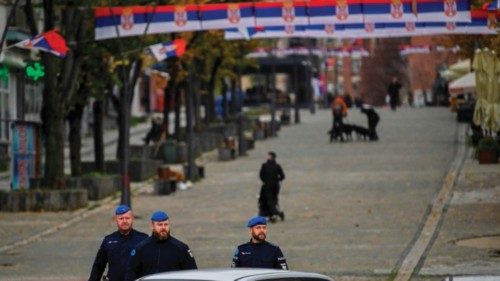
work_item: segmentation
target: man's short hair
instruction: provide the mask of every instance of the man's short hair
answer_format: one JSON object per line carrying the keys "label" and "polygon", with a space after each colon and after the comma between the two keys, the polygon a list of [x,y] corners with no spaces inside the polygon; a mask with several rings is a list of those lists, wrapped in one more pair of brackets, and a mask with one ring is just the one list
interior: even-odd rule
{"label": "man's short hair", "polygon": [[272,151],[269,151],[268,154],[269,155],[274,159],[276,159],[276,153]]}

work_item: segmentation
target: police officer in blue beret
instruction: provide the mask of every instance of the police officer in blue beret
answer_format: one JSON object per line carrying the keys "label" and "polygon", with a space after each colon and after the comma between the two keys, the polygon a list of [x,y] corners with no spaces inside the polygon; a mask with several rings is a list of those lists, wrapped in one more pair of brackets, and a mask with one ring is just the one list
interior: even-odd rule
{"label": "police officer in blue beret", "polygon": [[137,245],[135,249],[131,251],[125,280],[132,281],[143,276],[156,273],[181,270],[197,269],[196,262],[188,246],[182,242],[170,235],[170,222],[168,214],[162,211],[155,211],[151,217],[151,221],[152,235]]}
{"label": "police officer in blue beret", "polygon": [[114,219],[117,226],[117,230],[104,238],[95,258],[90,276],[88,280],[91,281],[97,281],[101,279],[107,264],[108,266],[108,270],[104,279],[112,281],[120,281],[124,280],[126,267],[130,255],[130,251],[140,242],[149,236],[132,228],[134,216],[131,209],[125,205],[121,205],[116,208]]}
{"label": "police officer in blue beret", "polygon": [[250,219],[247,224],[251,237],[250,241],[237,247],[233,256],[232,267],[263,268],[271,268],[288,270],[288,266],[285,258],[280,248],[276,245],[265,241],[267,232],[267,221],[265,217],[257,216]]}

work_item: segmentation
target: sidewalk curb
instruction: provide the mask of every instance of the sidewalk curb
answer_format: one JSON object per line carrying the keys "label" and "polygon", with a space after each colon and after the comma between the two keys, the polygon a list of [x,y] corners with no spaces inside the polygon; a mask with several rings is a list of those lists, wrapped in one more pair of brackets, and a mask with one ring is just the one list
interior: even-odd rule
{"label": "sidewalk curb", "polygon": [[425,259],[425,255],[429,250],[438,234],[438,230],[444,218],[444,214],[451,199],[453,194],[453,190],[464,163],[468,150],[465,144],[460,141],[464,138],[465,132],[465,127],[458,125],[457,136],[456,135],[457,150],[454,158],[446,175],[442,186],[435,196],[423,222],[422,227],[418,230],[417,239],[413,241],[412,245],[398,268],[394,270],[395,274],[394,281],[407,281],[411,279]]}

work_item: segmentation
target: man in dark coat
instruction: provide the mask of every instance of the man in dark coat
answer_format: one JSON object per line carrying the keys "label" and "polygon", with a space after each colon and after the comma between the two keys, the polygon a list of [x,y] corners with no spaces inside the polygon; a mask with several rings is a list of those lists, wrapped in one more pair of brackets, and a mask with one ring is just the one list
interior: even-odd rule
{"label": "man in dark coat", "polygon": [[114,218],[118,230],[106,236],[103,240],[95,258],[90,276],[88,280],[91,281],[100,281],[107,264],[108,266],[108,270],[106,276],[107,280],[114,281],[123,281],[125,276],[126,266],[132,249],[140,242],[149,236],[132,228],[133,222],[133,214],[131,209],[125,205],[121,205],[116,208]]}
{"label": "man in dark coat", "polygon": [[388,92],[390,100],[390,105],[392,110],[396,110],[396,109],[399,104],[399,93],[400,89],[402,86],[403,85],[399,82],[397,77],[393,77],[391,82],[388,87]]}
{"label": "man in dark coat", "polygon": [[250,219],[247,224],[251,238],[250,242],[238,246],[234,254],[231,267],[260,268],[270,268],[288,270],[288,266],[285,258],[279,246],[273,244],[265,241],[267,233],[267,223],[266,218],[259,216]]}
{"label": "man in dark coat", "polygon": [[370,140],[375,141],[379,139],[376,130],[376,128],[380,120],[380,116],[379,115],[372,106],[363,102],[362,99],[358,98],[355,101],[356,107],[360,108],[361,112],[367,116],[368,122],[369,136]]}
{"label": "man in dark coat", "polygon": [[169,216],[164,211],[157,211],[152,214],[151,219],[152,235],[137,245],[131,252],[125,278],[126,281],[133,281],[143,276],[162,272],[184,270],[197,269],[196,262],[188,246],[179,240],[170,235],[170,225]]}
{"label": "man in dark coat", "polygon": [[276,154],[272,151],[268,153],[266,162],[262,164],[259,175],[263,185],[261,189],[259,200],[259,211],[260,215],[270,217],[270,222],[275,222],[278,216],[284,221],[284,213],[278,209],[278,197],[280,189],[280,182],[285,179],[285,175],[280,165],[276,161]]}

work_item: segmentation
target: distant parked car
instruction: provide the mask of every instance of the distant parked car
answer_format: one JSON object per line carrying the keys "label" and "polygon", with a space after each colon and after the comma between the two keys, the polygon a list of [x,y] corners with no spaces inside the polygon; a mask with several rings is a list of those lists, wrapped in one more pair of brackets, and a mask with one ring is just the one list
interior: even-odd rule
{"label": "distant parked car", "polygon": [[181,281],[189,280],[192,281],[274,281],[333,281],[333,279],[327,276],[315,273],[269,269],[260,269],[239,268],[235,269],[215,269],[193,270],[180,271],[161,273],[151,275],[140,278],[138,281],[174,281],[172,280]]}
{"label": "distant parked car", "polygon": [[498,275],[471,275],[467,276],[450,276],[443,279],[441,280],[444,281],[500,281],[500,276]]}

